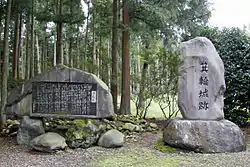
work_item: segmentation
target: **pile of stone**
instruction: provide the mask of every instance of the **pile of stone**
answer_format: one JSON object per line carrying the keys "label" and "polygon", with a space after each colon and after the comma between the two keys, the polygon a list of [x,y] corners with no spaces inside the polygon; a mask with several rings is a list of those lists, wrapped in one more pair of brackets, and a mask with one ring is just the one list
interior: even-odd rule
{"label": "pile of stone", "polygon": [[233,152],[246,151],[246,145],[243,133],[239,127],[234,123],[224,119],[224,114],[223,109],[224,105],[223,101],[223,97],[226,87],[224,77],[224,65],[215,48],[211,41],[203,37],[198,37],[182,44],[179,65],[179,91],[178,98],[179,108],[184,119],[171,119],[164,130],[163,137],[166,144],[179,148],[197,152],[210,153]]}
{"label": "pile of stone", "polygon": [[158,129],[158,128],[157,124],[151,122],[151,123],[145,120],[146,119],[141,119],[137,117],[130,115],[125,115],[121,116],[115,116],[113,121],[110,121],[106,119],[104,120],[106,124],[108,130],[109,129],[116,129],[128,135],[134,132],[139,133],[144,132],[148,132],[157,131]]}
{"label": "pile of stone", "polygon": [[8,119],[5,124],[4,127],[0,133],[0,136],[16,136],[18,130],[19,124],[20,126],[20,121],[18,120],[14,120]]}
{"label": "pile of stone", "polygon": [[50,126],[51,122],[44,122],[43,120],[31,118],[27,116],[24,116],[19,127],[17,135],[17,140],[18,144],[27,146],[39,151],[49,152],[53,152],[57,150],[64,149],[67,147],[74,148],[87,148],[98,144],[103,147],[119,147],[123,145],[124,141],[124,135],[117,130],[112,129],[107,131],[105,124],[99,121],[91,119],[78,120],[68,121],[70,120],[64,121],[53,121],[58,123]]}
{"label": "pile of stone", "polygon": [[29,146],[39,151],[52,152],[56,150],[65,149],[66,147],[73,148],[87,148],[98,145],[104,147],[110,148],[123,146],[125,139],[129,138],[135,133],[150,131],[155,131],[158,129],[156,124],[150,123],[143,119],[139,119],[133,116],[114,116],[113,122],[106,119],[103,121],[96,119],[78,119],[74,120],[66,119],[60,119],[50,118],[36,119],[24,116],[19,127],[17,135],[17,140],[18,144],[23,145]]}
{"label": "pile of stone", "polygon": [[[90,121],[95,123],[93,124],[102,124],[102,126],[105,126],[104,129],[109,130],[114,129],[118,130],[127,135],[128,135],[134,132],[138,133],[145,132],[150,132],[159,130],[157,124],[150,122],[146,121],[145,119],[141,119],[131,115],[125,115],[121,116],[115,115],[114,116],[112,120],[104,119],[103,122],[98,120],[92,120]],[[71,120],[67,119],[62,119],[44,118],[45,126],[46,131],[55,131],[58,133],[65,133],[72,124],[73,123]]]}

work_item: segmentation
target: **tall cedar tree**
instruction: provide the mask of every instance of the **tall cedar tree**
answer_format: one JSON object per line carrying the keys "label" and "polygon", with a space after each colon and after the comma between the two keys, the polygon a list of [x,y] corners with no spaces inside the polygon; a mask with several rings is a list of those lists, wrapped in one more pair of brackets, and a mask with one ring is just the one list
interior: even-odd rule
{"label": "tall cedar tree", "polygon": [[131,114],[130,101],[130,64],[129,45],[129,19],[128,2],[129,1],[125,0],[123,2],[123,25],[124,27],[122,33],[122,91],[121,104],[120,111],[122,115],[124,115]]}
{"label": "tall cedar tree", "polygon": [[117,102],[118,90],[117,92],[118,86],[118,39],[119,41],[118,32],[118,0],[114,0],[113,3],[113,19],[112,36],[112,64],[111,87],[111,91],[113,98],[113,100],[114,112],[117,113]]}
{"label": "tall cedar tree", "polygon": [[7,89],[7,84],[8,74],[9,56],[9,39],[8,41],[9,35],[9,27],[10,23],[11,9],[12,0],[7,0],[7,12],[5,20],[4,37],[4,45],[3,62],[2,80],[1,85],[1,103],[0,120],[0,129],[2,129],[4,125],[4,113],[7,101],[7,94],[8,96]]}

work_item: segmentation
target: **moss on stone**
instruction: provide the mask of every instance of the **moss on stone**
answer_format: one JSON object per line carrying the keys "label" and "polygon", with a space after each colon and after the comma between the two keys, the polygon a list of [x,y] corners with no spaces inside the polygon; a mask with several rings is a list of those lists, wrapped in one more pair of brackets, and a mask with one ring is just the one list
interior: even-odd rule
{"label": "moss on stone", "polygon": [[86,131],[86,128],[87,124],[86,120],[82,120],[78,119],[79,120],[75,120],[69,125],[68,130],[66,133],[66,141],[72,141],[76,139],[79,139],[86,138],[88,134]]}
{"label": "moss on stone", "polygon": [[133,152],[127,153],[121,153],[113,155],[105,156],[102,157],[98,159],[98,160],[94,166],[99,167],[118,167],[116,166],[123,167],[128,167],[126,166],[135,167],[147,167],[145,166],[154,167],[159,167],[163,166],[170,167],[176,167],[182,165],[180,164],[189,163],[190,159],[183,157],[179,156],[173,157],[158,157],[153,153],[150,151],[145,150],[141,150],[137,152],[133,150]]}
{"label": "moss on stone", "polygon": [[247,145],[248,150],[250,150],[250,144]]}
{"label": "moss on stone", "polygon": [[163,140],[164,139],[161,139],[157,140],[158,141],[154,144],[154,148],[159,151],[166,153],[175,153],[178,151],[176,149],[170,146],[166,145],[165,144]]}
{"label": "moss on stone", "polygon": [[61,115],[66,115],[66,113],[62,111],[57,111],[59,112],[55,112],[52,114]]}
{"label": "moss on stone", "polygon": [[88,120],[78,119],[77,119],[73,121],[73,124],[78,125],[76,126],[86,127],[88,122]]}

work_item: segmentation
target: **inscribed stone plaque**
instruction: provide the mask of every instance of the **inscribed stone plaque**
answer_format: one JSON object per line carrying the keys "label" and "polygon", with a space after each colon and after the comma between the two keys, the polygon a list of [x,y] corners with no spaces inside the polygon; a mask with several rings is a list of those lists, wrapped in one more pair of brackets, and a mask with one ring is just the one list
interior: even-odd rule
{"label": "inscribed stone plaque", "polygon": [[189,119],[206,119],[213,120],[220,119],[224,118],[223,105],[224,107],[223,96],[226,87],[224,77],[224,66],[222,61],[215,49],[212,43],[207,38],[199,37],[196,38],[182,43],[181,52],[179,62],[179,77],[178,81],[179,85],[178,102],[180,110],[184,118]]}
{"label": "inscribed stone plaque", "polygon": [[32,113],[49,114],[55,114],[78,115],[89,115],[96,116],[97,112],[97,84],[93,83],[82,83],[74,82],[76,83],[68,82],[33,82],[32,89]]}

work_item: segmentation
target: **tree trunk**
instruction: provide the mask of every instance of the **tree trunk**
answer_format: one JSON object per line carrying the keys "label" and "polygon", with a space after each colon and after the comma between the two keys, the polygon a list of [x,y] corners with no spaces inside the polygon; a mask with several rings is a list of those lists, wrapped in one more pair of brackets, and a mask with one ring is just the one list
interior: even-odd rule
{"label": "tree trunk", "polygon": [[65,50],[64,63],[65,65],[69,66],[69,44],[66,40],[65,45]]}
{"label": "tree trunk", "polygon": [[145,99],[144,97],[145,87],[145,82],[146,76],[148,69],[148,63],[146,62],[144,62],[142,71],[141,78],[140,87],[138,97],[138,102],[137,106],[138,105],[137,107],[140,109],[144,107],[144,103]]}
{"label": "tree trunk", "polygon": [[[20,21],[19,28],[19,39],[18,48],[17,63],[17,79],[20,79],[20,57],[23,57],[21,56],[23,52],[22,51],[22,25],[23,27],[22,20],[22,12],[20,15],[20,19],[19,23]],[[23,66],[22,67],[23,69]]]}
{"label": "tree trunk", "polygon": [[[49,39],[48,41],[46,37],[46,48],[45,57],[46,63],[44,64],[45,66],[45,71],[49,70],[48,69],[48,62],[50,59],[50,55],[49,44]],[[48,59],[49,59],[49,60],[48,60]]]}
{"label": "tree trunk", "polygon": [[[46,69],[47,58],[46,54],[47,52],[46,48],[47,44],[47,40],[46,33],[47,26],[45,22],[44,25],[43,29],[44,35],[42,45],[41,64],[42,68],[41,70],[43,74],[46,70],[45,67]],[[55,41],[56,37],[56,35],[54,39]],[[56,46],[56,43],[55,44]],[[56,51],[55,52],[56,54]]]}
{"label": "tree trunk", "polygon": [[95,29],[95,13],[93,13],[93,19],[92,23],[93,21],[92,25],[93,25],[92,29],[93,33],[93,50],[92,55],[93,53],[92,58],[92,65],[93,63],[92,69],[92,73],[95,74],[96,74],[97,69],[96,66],[96,44]]}
{"label": "tree trunk", "polygon": [[[63,24],[61,21],[57,23],[57,53],[56,60],[56,64],[63,64],[63,60],[62,47],[62,25],[63,27],[62,23]],[[58,15],[61,16],[62,14],[62,0],[59,0],[59,8],[58,12],[59,10]]]}
{"label": "tree trunk", "polygon": [[46,42],[46,37],[45,39],[42,46],[42,57],[41,61],[42,65],[42,73],[46,71],[46,65],[47,61],[46,54],[47,53],[46,46],[47,45]]}
{"label": "tree trunk", "polygon": [[[118,53],[117,57],[118,65],[118,72],[117,93],[118,96],[122,94],[121,91],[122,87],[121,89],[122,78],[121,73],[122,75],[122,67],[120,62],[122,62],[122,51],[121,47],[122,39],[121,41],[122,34],[122,30],[119,25],[120,19],[122,22],[122,13],[120,12],[120,8],[121,10],[123,5],[122,1],[118,0],[118,10],[119,8],[118,15],[118,35],[117,39],[118,37],[117,46],[118,50],[117,55]],[[120,113],[120,110],[119,111]]]}
{"label": "tree trunk", "polygon": [[44,61],[42,62],[43,64],[43,72],[46,72],[47,70],[47,52],[48,48],[47,45],[48,41],[47,43],[47,37],[44,37],[44,44],[43,53],[43,57]]}
{"label": "tree trunk", "polygon": [[117,107],[118,89],[118,53],[118,39],[119,41],[118,34],[118,19],[119,21],[118,14],[118,0],[113,0],[113,19],[112,36],[112,66],[111,83],[111,93],[113,97],[113,101],[114,111],[116,113],[118,113]]}
{"label": "tree trunk", "polygon": [[76,38],[77,42],[76,40],[77,49],[77,53],[75,54],[77,54],[77,58],[76,65],[77,69],[80,69],[81,65],[79,65],[83,62],[80,61],[80,48],[79,44],[80,46],[79,37],[79,32],[77,35],[77,40]]}
{"label": "tree trunk", "polygon": [[3,129],[5,121],[5,117],[4,114],[7,101],[8,92],[7,89],[8,71],[9,61],[9,28],[11,12],[11,6],[12,0],[7,0],[7,12],[5,21],[4,36],[4,45],[3,62],[2,80],[1,85],[1,103],[0,120],[0,129]]}
{"label": "tree trunk", "polygon": [[12,66],[12,76],[15,81],[17,78],[17,68],[19,49],[19,37],[20,37],[19,35],[20,31],[19,33],[20,23],[20,13],[18,13],[16,14],[15,23],[15,30],[14,34],[15,38],[14,43],[13,53]]}
{"label": "tree trunk", "polygon": [[41,46],[41,73],[45,72],[44,71],[44,44],[42,41]]}
{"label": "tree trunk", "polygon": [[30,24],[30,20],[29,11],[28,14],[26,26],[26,53],[25,68],[25,79],[28,80],[30,75],[30,61],[29,48],[30,50],[29,45],[29,38]]}
{"label": "tree trunk", "polygon": [[85,39],[85,43],[84,52],[82,64],[83,65],[82,69],[87,70],[87,53],[88,39],[88,35],[89,21],[90,10],[90,6],[89,2],[90,4],[89,0],[87,3],[88,7],[87,9],[88,11],[86,25]]}
{"label": "tree trunk", "polygon": [[[138,105],[137,107],[140,109],[144,107],[145,103],[144,104],[145,100],[145,85],[146,87],[145,83],[146,75],[148,71],[148,62],[146,61],[144,61],[141,75],[140,82],[140,86],[138,98],[138,102],[137,106]],[[147,40],[146,43],[145,49],[149,50],[147,49],[149,49],[149,44]],[[146,56],[149,57],[149,55]]]}
{"label": "tree trunk", "polygon": [[[23,41],[24,45],[23,43],[23,48],[22,46],[23,51],[22,54],[23,52],[22,57],[22,79],[24,80],[26,77],[26,50],[27,40]],[[27,29],[27,24],[26,27]],[[27,36],[26,37],[27,39]]]}
{"label": "tree trunk", "polygon": [[97,70],[96,74],[99,78],[100,76],[100,61],[99,48],[97,48],[96,51],[96,57],[97,55],[96,60],[96,64]]}
{"label": "tree trunk", "polygon": [[99,61],[99,74],[101,79],[103,80],[104,78],[103,74],[104,74],[103,58],[102,51],[102,37],[100,34],[99,43],[99,55],[98,53],[99,57],[98,55]]}
{"label": "tree trunk", "polygon": [[37,60],[37,73],[40,74],[41,72],[41,61],[40,54],[39,43],[39,39],[37,33],[36,36],[36,46]]}
{"label": "tree trunk", "polygon": [[111,66],[110,68],[111,62],[110,61],[112,58],[111,54],[111,50],[110,43],[112,43],[111,40],[112,42],[111,38],[108,38],[107,49],[107,60],[108,60],[106,64],[107,72],[107,83],[108,87],[111,87],[111,83],[110,85],[111,79]]}
{"label": "tree trunk", "polygon": [[53,47],[54,45],[53,58],[53,66],[56,66],[57,54],[57,49],[56,51],[57,46],[56,37],[54,39],[54,43]]}
{"label": "tree trunk", "polygon": [[74,38],[70,37],[69,46],[69,67],[73,67],[74,62],[73,59],[73,52],[72,54],[73,46],[73,39]]}
{"label": "tree trunk", "polygon": [[30,48],[31,46],[30,61],[30,77],[31,79],[34,75],[34,59],[35,61],[34,56],[34,0],[32,0],[31,16],[31,38],[30,42],[31,44]]}
{"label": "tree trunk", "polygon": [[121,114],[131,114],[130,101],[130,64],[129,45],[129,32],[128,28],[129,24],[129,15],[128,11],[127,0],[124,0],[123,3],[123,21],[124,27],[122,35],[123,35],[122,38],[122,88],[121,105],[120,110]]}
{"label": "tree trunk", "polygon": [[56,60],[56,64],[63,64],[62,51],[62,23],[57,23],[57,50],[56,54],[57,52]]}
{"label": "tree trunk", "polygon": [[[73,26],[71,23],[69,26],[69,49],[68,47],[69,51],[68,49],[69,61],[69,67],[73,67],[74,61],[72,50],[73,50]],[[72,0],[71,0],[70,9],[71,17],[73,17],[73,5]]]}
{"label": "tree trunk", "polygon": [[[3,30],[2,24],[0,24],[0,34],[2,34],[2,28]],[[0,23],[2,23],[2,18],[0,16]],[[2,36],[0,36],[0,41],[2,41]],[[1,47],[0,49],[2,49]],[[0,55],[1,55],[1,54],[0,53]]]}

